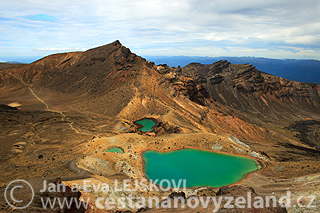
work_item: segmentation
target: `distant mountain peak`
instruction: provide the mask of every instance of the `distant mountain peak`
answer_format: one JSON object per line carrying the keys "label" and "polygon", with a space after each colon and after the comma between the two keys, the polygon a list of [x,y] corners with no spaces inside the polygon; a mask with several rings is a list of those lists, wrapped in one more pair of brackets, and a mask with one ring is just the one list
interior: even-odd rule
{"label": "distant mountain peak", "polygon": [[86,51],[86,52],[90,52],[94,51],[99,52],[103,52],[108,51],[106,52],[113,51],[119,48],[124,47],[120,42],[121,41],[117,40],[113,42],[108,44],[93,48]]}
{"label": "distant mountain peak", "polygon": [[118,40],[117,40],[112,43],[111,44],[117,45],[121,45],[122,46],[121,42]]}

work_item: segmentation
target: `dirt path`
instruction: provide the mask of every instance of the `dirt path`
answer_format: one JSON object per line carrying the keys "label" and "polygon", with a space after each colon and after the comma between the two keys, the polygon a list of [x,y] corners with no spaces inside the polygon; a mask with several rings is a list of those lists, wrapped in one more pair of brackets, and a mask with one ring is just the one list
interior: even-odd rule
{"label": "dirt path", "polygon": [[[59,113],[62,116],[61,120],[64,121],[65,121],[65,117],[66,117],[64,113],[60,111],[52,110],[49,108],[48,104],[35,94],[32,88],[28,85],[27,84],[28,88],[35,98],[37,99],[45,105],[48,111]],[[69,123],[70,128],[78,134],[80,134],[78,130],[73,127],[73,122]]]}
{"label": "dirt path", "polygon": [[[61,120],[64,121],[66,116],[63,112],[50,109],[47,103],[38,96],[35,93],[31,87],[32,86],[26,83],[20,78],[10,73],[8,74],[10,75],[17,79],[21,81],[21,83],[28,87],[28,88],[33,96],[42,103],[46,106],[47,111],[58,113],[61,115]],[[73,122],[68,122],[70,127],[73,131],[78,134],[82,134],[82,133],[80,133],[77,129],[73,127]],[[83,133],[83,135],[84,134],[86,133]]]}

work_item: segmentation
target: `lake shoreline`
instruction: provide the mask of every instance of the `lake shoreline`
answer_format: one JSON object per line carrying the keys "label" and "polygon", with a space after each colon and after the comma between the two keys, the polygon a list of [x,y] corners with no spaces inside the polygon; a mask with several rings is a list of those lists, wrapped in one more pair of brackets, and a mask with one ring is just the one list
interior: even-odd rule
{"label": "lake shoreline", "polygon": [[[186,146],[184,147],[176,148],[168,150],[160,150],[149,148],[140,151],[139,155],[141,164],[140,169],[143,177],[149,180],[151,180],[150,179],[146,177],[145,168],[145,161],[142,155],[144,152],[148,151],[163,152],[161,153],[167,152],[171,152],[184,149],[192,149],[205,151],[222,154],[235,156],[240,157],[249,158],[255,161],[257,165],[257,170],[248,173],[244,175],[245,176],[238,181],[234,183],[226,185],[223,185],[230,187],[236,185],[240,183],[251,176],[253,173],[257,172],[261,172],[265,169],[266,169],[269,163],[260,159],[248,155],[240,154],[230,153],[222,151],[217,151],[209,149],[194,147]],[[203,185],[205,186],[198,186],[186,187],[189,189],[195,189],[200,187],[217,188],[224,187],[222,186],[215,187],[211,186],[207,186]]]}

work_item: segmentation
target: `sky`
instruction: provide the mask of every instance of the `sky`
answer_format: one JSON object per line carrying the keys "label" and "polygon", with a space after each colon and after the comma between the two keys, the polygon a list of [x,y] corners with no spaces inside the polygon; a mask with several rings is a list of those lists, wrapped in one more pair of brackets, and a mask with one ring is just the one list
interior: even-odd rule
{"label": "sky", "polygon": [[4,61],[25,58],[29,60],[55,53],[75,51],[83,51],[118,40],[136,54],[143,56],[165,55],[170,56],[207,56],[211,57],[222,56],[248,56],[274,58],[282,59],[286,58],[295,59],[315,59],[320,60],[320,0],[314,0],[156,0],[61,0],[46,0],[2,0],[0,4],[0,61]]}

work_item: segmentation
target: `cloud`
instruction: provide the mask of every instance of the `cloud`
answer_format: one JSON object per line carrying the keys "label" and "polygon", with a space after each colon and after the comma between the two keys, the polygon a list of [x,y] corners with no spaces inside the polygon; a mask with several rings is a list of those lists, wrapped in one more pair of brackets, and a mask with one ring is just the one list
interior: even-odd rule
{"label": "cloud", "polygon": [[[0,2],[0,55],[16,54],[35,55],[42,51],[53,53],[61,51],[73,51],[86,49],[112,42],[119,39],[122,43],[138,54],[143,55],[151,54],[190,55],[200,55],[207,54],[211,56],[247,54],[251,56],[307,58],[312,57],[320,59],[320,42],[320,22],[318,12],[320,8],[320,2],[316,0],[268,0],[242,0],[240,4],[238,0],[137,0],[120,0],[116,1],[106,0],[71,0],[67,1],[61,0],[49,1],[27,0],[22,1],[13,0]],[[302,48],[299,52],[292,50],[295,48]]]}
{"label": "cloud", "polygon": [[52,52],[61,52],[76,51],[84,51],[87,49],[85,48],[66,48],[68,47],[62,48],[51,48],[45,47],[47,48],[36,48],[32,50],[37,51]]}

